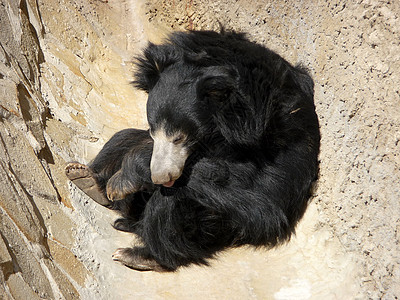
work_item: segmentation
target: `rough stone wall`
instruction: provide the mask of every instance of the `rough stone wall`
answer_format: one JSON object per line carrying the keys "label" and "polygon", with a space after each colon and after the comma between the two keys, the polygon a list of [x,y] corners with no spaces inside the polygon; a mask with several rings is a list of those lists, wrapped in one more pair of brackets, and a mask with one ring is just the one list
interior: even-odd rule
{"label": "rough stone wall", "polygon": [[77,160],[86,162],[92,158],[107,138],[120,128],[144,126],[143,102],[136,101],[135,91],[129,86],[129,68],[123,68],[125,60],[130,61],[133,45],[145,42],[139,33],[130,38],[122,27],[132,25],[131,16],[128,12],[135,4],[116,3],[113,8],[99,1],[17,0],[1,0],[0,5],[0,263],[0,299],[77,299],[81,297],[91,299],[99,292],[99,284],[95,270],[96,266],[92,261],[81,259],[75,248],[81,245],[79,233],[89,242],[88,230],[78,228],[91,223],[75,211],[78,205],[73,202],[63,169],[67,161]]}
{"label": "rough stone wall", "polygon": [[[188,299],[252,299],[393,299],[400,296],[400,160],[399,156],[400,126],[400,3],[396,1],[298,1],[192,0],[179,1],[91,0],[0,0],[0,272],[0,299],[7,299]],[[130,59],[149,39],[158,43],[170,30],[201,29],[219,29],[220,23],[227,28],[247,32],[250,39],[268,46],[293,63],[302,63],[310,69],[315,80],[315,101],[320,120],[322,138],[320,178],[310,206],[298,227],[296,236],[287,244],[271,251],[243,248],[226,251],[209,268],[189,267],[172,274],[140,273],[114,263],[110,257],[116,247],[132,244],[132,235],[117,232],[109,226],[116,215],[94,203],[67,181],[62,171],[66,161],[88,162],[114,132],[127,127],[146,127],[145,95],[132,89]]]}

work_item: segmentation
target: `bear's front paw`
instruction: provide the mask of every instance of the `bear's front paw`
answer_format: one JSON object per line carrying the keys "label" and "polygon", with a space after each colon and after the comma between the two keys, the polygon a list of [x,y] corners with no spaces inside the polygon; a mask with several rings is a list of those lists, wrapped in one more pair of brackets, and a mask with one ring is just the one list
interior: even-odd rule
{"label": "bear's front paw", "polygon": [[133,182],[124,177],[122,171],[120,170],[112,176],[107,183],[106,190],[108,199],[112,200],[110,201],[120,200],[124,199],[128,194],[131,194],[136,192],[139,190],[139,186],[134,184]]}

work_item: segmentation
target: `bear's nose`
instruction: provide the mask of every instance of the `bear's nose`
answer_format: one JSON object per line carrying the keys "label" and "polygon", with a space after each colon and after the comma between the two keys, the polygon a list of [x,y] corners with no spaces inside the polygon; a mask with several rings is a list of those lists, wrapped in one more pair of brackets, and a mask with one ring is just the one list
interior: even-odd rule
{"label": "bear's nose", "polygon": [[174,185],[175,181],[175,180],[172,179],[172,176],[169,172],[169,176],[170,180],[169,181],[162,184],[163,186],[168,187],[172,187]]}
{"label": "bear's nose", "polygon": [[170,172],[166,172],[168,173],[156,173],[152,174],[151,178],[154,184],[158,184],[163,185],[167,187],[171,187],[179,176],[177,173],[175,176]]}

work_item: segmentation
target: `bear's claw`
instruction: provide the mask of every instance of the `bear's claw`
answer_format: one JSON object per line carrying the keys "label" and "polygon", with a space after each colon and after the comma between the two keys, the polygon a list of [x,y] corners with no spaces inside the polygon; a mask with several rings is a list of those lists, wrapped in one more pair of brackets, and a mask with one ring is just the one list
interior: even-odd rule
{"label": "bear's claw", "polygon": [[155,260],[151,259],[147,259],[140,256],[136,254],[134,248],[119,248],[113,253],[112,257],[114,261],[118,261],[124,265],[133,269],[141,271],[159,271],[157,272],[167,271],[163,267],[158,264]]}

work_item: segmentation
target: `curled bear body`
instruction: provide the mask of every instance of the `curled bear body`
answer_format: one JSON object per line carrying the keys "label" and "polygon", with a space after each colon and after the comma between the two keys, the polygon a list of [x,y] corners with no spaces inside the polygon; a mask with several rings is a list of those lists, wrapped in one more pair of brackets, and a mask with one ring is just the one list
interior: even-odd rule
{"label": "curled bear body", "polygon": [[313,81],[305,69],[292,65],[271,50],[250,41],[243,34],[231,32],[192,31],[174,33],[162,45],[149,44],[137,61],[134,86],[148,93],[147,112],[149,130],[126,129],[112,137],[88,167],[89,173],[111,208],[119,210],[123,216],[114,225],[117,229],[133,232],[141,238],[142,246],[118,249],[113,258],[137,270],[173,271],[189,264],[206,264],[217,252],[227,248],[247,245],[271,247],[290,238],[298,221],[305,211],[310,194],[310,189],[318,174],[318,156],[320,141],[319,127],[313,99]]}

